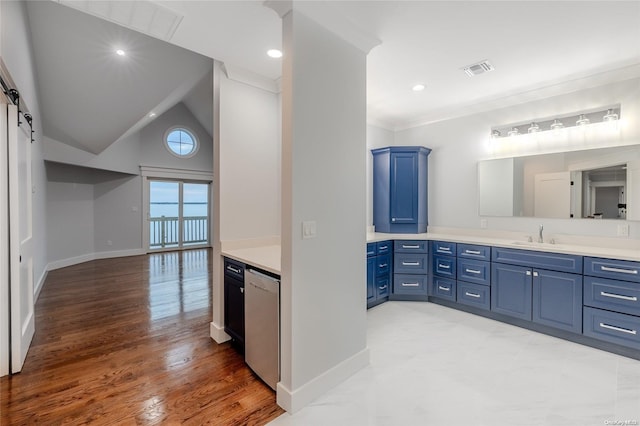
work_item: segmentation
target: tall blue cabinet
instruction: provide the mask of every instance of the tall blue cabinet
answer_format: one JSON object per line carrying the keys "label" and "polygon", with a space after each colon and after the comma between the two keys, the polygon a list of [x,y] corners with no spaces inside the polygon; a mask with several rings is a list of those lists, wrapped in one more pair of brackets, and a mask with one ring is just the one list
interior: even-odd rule
{"label": "tall blue cabinet", "polygon": [[376,232],[391,233],[421,233],[426,232],[428,223],[427,185],[428,181],[428,159],[431,149],[419,146],[402,146],[400,147],[389,147],[372,150],[373,158],[373,223]]}

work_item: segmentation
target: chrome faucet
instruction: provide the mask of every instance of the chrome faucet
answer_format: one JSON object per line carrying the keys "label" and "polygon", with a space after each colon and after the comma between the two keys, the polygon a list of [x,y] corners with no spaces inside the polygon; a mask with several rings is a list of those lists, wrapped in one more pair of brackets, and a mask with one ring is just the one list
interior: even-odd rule
{"label": "chrome faucet", "polygon": [[539,232],[538,243],[542,243],[544,242],[543,237],[543,225],[540,225],[539,228]]}

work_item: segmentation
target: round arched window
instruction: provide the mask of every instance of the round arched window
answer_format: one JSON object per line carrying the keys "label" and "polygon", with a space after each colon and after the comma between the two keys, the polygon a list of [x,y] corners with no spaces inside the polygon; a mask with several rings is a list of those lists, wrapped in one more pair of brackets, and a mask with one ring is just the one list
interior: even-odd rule
{"label": "round arched window", "polygon": [[165,145],[172,154],[179,157],[186,158],[193,156],[197,152],[198,146],[197,140],[194,134],[190,131],[181,127],[170,128],[165,137]]}

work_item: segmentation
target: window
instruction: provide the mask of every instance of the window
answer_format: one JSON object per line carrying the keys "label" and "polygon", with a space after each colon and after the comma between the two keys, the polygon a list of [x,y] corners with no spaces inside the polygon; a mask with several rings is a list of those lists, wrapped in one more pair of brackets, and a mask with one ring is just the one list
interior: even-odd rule
{"label": "window", "polygon": [[196,154],[198,148],[197,139],[191,131],[181,127],[175,127],[170,129],[169,129],[165,136],[165,145],[170,152],[177,157],[188,158]]}

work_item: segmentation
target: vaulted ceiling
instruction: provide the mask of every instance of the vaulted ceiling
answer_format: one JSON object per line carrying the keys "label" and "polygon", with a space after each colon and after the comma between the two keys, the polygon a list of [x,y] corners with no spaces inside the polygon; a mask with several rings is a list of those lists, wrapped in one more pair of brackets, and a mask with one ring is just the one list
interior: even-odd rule
{"label": "vaulted ceiling", "polygon": [[[546,97],[596,81],[601,84],[640,76],[640,1],[361,1],[305,1],[299,3],[316,21],[327,23],[330,19],[381,42],[369,52],[367,63],[368,119],[393,130],[520,102],[533,90],[543,88]],[[144,124],[146,113],[193,95],[184,105],[197,112],[197,86],[211,83],[205,77],[214,58],[268,80],[277,80],[281,74],[281,61],[266,56],[266,49],[281,47],[281,19],[260,1],[155,1],[118,2],[58,0],[62,3],[27,1],[44,115],[44,130],[47,136],[96,153],[119,137]],[[461,68],[481,60],[489,60],[496,70],[469,78]],[[132,53],[121,59],[112,54],[117,42]],[[118,23],[104,21],[60,4],[76,7]],[[416,83],[425,83],[425,90],[414,93],[411,89]],[[144,35],[125,26],[154,36]],[[569,86],[560,83],[575,82]]]}

